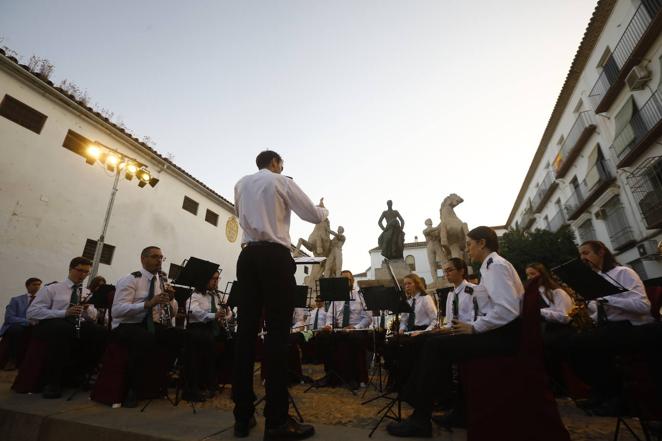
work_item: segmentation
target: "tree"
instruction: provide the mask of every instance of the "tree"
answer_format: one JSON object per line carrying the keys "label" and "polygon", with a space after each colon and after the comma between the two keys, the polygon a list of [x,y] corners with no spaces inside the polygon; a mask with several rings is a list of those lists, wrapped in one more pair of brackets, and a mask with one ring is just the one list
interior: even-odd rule
{"label": "tree", "polygon": [[511,229],[502,236],[500,244],[500,254],[512,263],[522,278],[525,279],[525,266],[534,262],[540,262],[550,269],[578,257],[577,246],[574,233],[568,225],[565,225],[556,232],[538,229],[528,232],[521,229]]}

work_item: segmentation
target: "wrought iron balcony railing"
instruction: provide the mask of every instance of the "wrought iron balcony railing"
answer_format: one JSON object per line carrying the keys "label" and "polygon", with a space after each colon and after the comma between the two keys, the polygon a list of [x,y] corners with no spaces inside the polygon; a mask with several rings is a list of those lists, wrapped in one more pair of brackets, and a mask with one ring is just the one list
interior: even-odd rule
{"label": "wrought iron balcony railing", "polygon": [[562,178],[566,173],[596,128],[594,117],[592,111],[584,111],[579,114],[563,143],[554,161],[554,167],[557,178]]}
{"label": "wrought iron balcony railing", "polygon": [[581,213],[585,211],[588,207],[615,179],[607,168],[606,161],[603,159],[596,162],[587,173],[586,177],[593,176],[590,180],[584,179],[565,203],[566,212],[569,220],[574,220],[578,218]]}
{"label": "wrought iron balcony railing", "polygon": [[611,146],[611,149],[618,160],[618,167],[625,167],[631,165],[646,148],[656,140],[662,132],[662,93],[657,89],[643,106],[634,112],[629,122],[616,136]]}
{"label": "wrought iron balcony railing", "polygon": [[534,213],[538,213],[540,211],[551,195],[552,191],[556,188],[557,184],[552,170],[549,170],[545,175],[539,186],[537,191],[532,200],[532,205]]}

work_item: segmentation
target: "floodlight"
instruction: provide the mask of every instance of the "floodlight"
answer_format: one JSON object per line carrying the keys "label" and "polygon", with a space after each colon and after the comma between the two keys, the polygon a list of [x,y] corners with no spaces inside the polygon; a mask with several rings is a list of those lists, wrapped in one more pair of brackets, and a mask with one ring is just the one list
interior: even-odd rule
{"label": "floodlight", "polygon": [[86,163],[90,165],[91,165],[95,164],[98,159],[100,158],[101,154],[101,149],[97,146],[93,144],[86,149]]}

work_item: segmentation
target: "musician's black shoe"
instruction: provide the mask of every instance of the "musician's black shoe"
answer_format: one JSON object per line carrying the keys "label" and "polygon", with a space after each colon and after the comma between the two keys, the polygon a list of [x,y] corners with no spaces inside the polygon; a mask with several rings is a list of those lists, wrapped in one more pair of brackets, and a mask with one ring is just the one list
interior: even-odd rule
{"label": "musician's black shoe", "polygon": [[136,392],[132,389],[129,389],[123,402],[122,403],[122,407],[127,408],[134,408],[138,406],[138,401]]}
{"label": "musician's black shoe", "polygon": [[450,410],[442,415],[433,415],[430,419],[443,428],[450,430],[453,428],[466,428],[466,419],[462,413],[454,409],[450,409]]}
{"label": "musician's black shoe", "polygon": [[414,418],[410,416],[410,417],[399,422],[392,422],[387,425],[387,430],[390,435],[398,437],[432,437],[432,427],[430,421],[425,421]]}
{"label": "musician's black shoe", "polygon": [[60,386],[51,384],[49,384],[45,386],[42,392],[42,397],[46,399],[54,399],[61,398],[62,394]]}
{"label": "musician's black shoe", "polygon": [[286,422],[278,426],[270,428],[265,428],[263,440],[266,441],[297,440],[305,439],[311,437],[315,432],[314,426],[306,424],[301,424],[289,416]]}
{"label": "musician's black shoe", "polygon": [[248,436],[252,428],[256,426],[257,423],[254,414],[246,421],[235,421],[234,428],[234,436],[236,437],[243,438]]}

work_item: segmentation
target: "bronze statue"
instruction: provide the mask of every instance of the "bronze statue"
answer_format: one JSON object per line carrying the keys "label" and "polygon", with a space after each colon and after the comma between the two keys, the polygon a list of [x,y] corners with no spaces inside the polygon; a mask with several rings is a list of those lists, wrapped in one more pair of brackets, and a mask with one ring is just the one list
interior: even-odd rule
{"label": "bronze statue", "polygon": [[[398,211],[392,209],[392,201],[388,199],[387,204],[388,209],[382,213],[378,221],[379,227],[383,230],[378,239],[378,244],[381,250],[381,255],[388,259],[403,259],[404,241],[404,220]],[[386,222],[384,226],[381,224],[384,219]]]}

